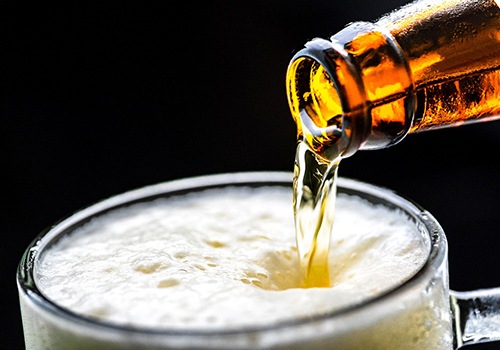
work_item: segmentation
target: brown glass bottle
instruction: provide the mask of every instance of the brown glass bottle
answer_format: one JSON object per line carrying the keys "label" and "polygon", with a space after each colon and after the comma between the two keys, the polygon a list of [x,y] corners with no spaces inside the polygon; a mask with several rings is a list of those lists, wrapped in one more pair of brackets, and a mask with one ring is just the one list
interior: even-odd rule
{"label": "brown glass bottle", "polygon": [[328,40],[314,39],[293,57],[287,72],[287,91],[290,108],[297,125],[299,137],[321,158],[330,160],[351,155],[359,149],[380,149],[395,144],[409,133],[500,118],[500,0],[423,0],[407,5],[373,23],[354,22]]}

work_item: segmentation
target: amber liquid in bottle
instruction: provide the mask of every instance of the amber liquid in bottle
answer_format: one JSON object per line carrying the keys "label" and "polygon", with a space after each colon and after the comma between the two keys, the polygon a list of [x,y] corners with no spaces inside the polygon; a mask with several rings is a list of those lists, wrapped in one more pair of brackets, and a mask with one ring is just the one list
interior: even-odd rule
{"label": "amber liquid in bottle", "polygon": [[382,18],[375,23],[359,22],[353,23],[328,40],[314,39],[291,60],[287,75],[287,91],[291,112],[297,124],[298,144],[295,166],[294,199],[297,242],[304,272],[305,286],[328,286],[328,244],[333,222],[334,200],[328,198],[335,197],[335,180],[340,160],[364,149],[379,149],[394,145],[410,133],[477,122],[491,121],[500,117],[500,10],[498,1],[492,0],[469,1],[459,0],[429,1],[425,0],[412,3]]}

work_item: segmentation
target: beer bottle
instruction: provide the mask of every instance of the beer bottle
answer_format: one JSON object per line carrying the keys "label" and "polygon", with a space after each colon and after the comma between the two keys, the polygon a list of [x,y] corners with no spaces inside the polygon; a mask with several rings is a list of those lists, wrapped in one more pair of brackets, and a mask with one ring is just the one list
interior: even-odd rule
{"label": "beer bottle", "polygon": [[350,156],[359,149],[379,149],[394,145],[410,133],[500,118],[500,0],[419,0],[402,7],[374,22],[353,22],[328,40],[317,38],[312,40],[292,58],[287,73],[287,92],[290,109],[297,125],[299,139],[306,142],[317,155],[324,159]]}

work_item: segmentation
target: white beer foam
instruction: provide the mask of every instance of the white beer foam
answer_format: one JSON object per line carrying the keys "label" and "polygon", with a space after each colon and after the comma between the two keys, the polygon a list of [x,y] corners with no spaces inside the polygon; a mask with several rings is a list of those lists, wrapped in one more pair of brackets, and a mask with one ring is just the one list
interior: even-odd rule
{"label": "white beer foam", "polygon": [[338,196],[331,251],[332,288],[298,288],[300,275],[293,223],[292,195],[290,190],[269,187],[256,189],[242,188],[206,191],[172,199],[161,199],[120,209],[94,219],[57,243],[43,255],[37,269],[37,284],[43,293],[58,304],[77,313],[121,324],[161,328],[208,329],[261,325],[329,312],[384,292],[412,276],[425,262],[428,248],[422,242],[416,227],[402,213],[371,204],[357,197]]}

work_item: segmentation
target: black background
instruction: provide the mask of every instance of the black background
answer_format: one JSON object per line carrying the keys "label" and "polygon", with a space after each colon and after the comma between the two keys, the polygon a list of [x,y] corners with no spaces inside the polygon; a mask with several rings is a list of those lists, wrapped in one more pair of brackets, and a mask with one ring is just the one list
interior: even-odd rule
{"label": "black background", "polygon": [[[75,210],[111,195],[146,185],[183,177],[213,173],[253,170],[292,170],[295,146],[295,126],[288,109],[285,92],[285,71],[290,58],[308,40],[316,36],[327,37],[354,20],[372,20],[404,2],[393,0],[227,1],[109,3],[67,2],[57,5],[0,4],[0,103],[2,183],[1,251],[2,314],[0,349],[23,349],[22,330],[15,281],[16,267],[26,246],[41,230]],[[500,192],[497,169],[500,147],[500,123],[493,122],[407,136],[399,145],[381,151],[362,151],[341,163],[339,174],[391,188],[427,208],[441,223],[447,233],[450,247],[450,285],[455,291],[500,286],[499,230]],[[498,344],[477,346],[482,349],[498,348]]]}

